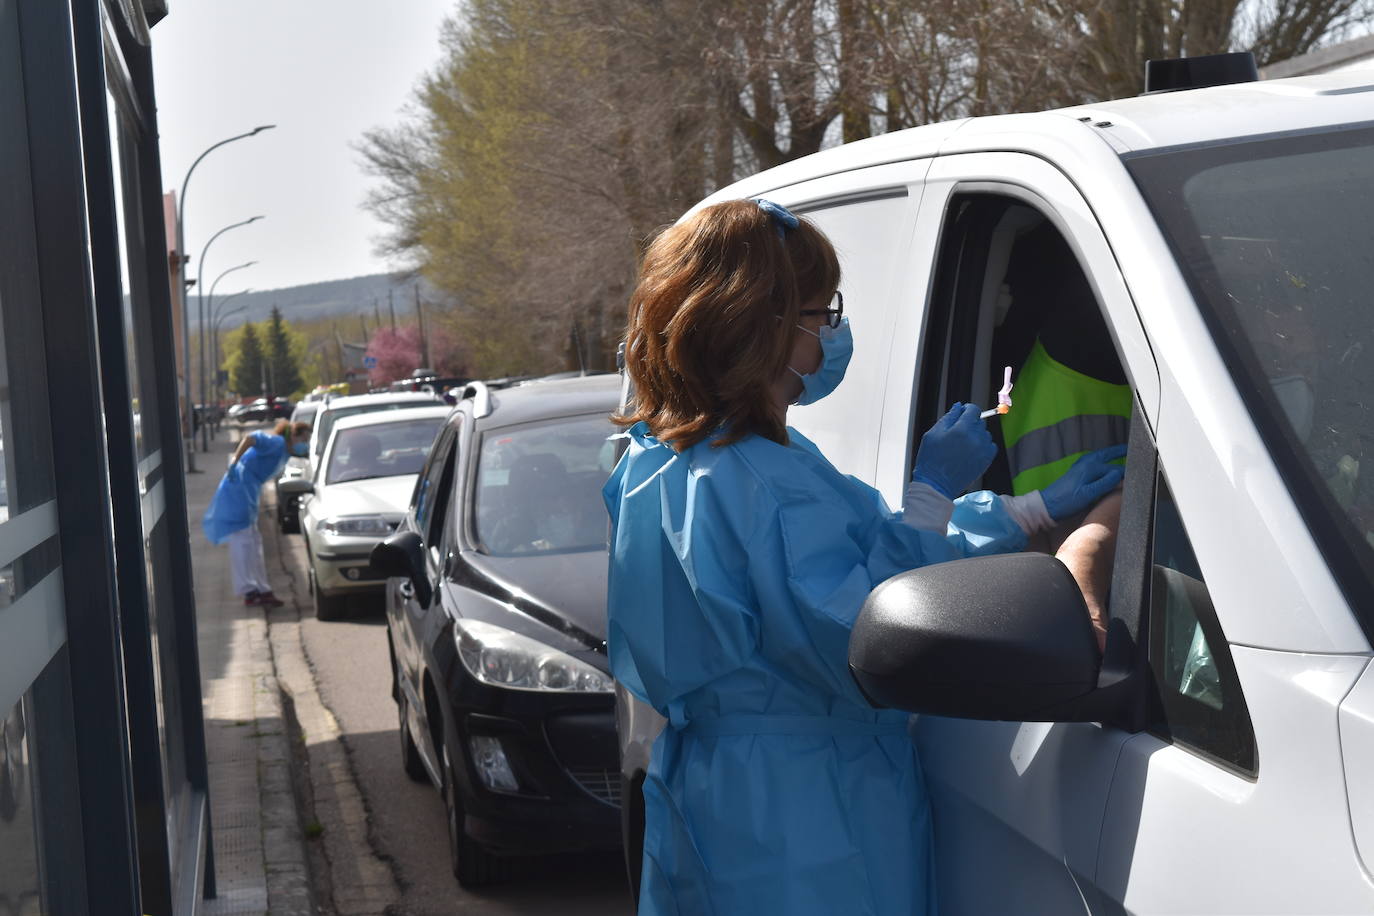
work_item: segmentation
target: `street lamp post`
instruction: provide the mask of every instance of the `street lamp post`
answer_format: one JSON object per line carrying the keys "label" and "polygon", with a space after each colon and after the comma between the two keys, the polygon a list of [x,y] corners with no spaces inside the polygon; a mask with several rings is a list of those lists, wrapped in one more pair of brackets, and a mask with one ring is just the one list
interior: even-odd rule
{"label": "street lamp post", "polygon": [[185,417],[184,446],[187,459],[187,472],[196,472],[192,437],[192,419],[194,408],[191,398],[190,365],[189,309],[185,300],[185,265],[187,261],[184,233],[185,199],[190,178],[197,165],[212,151],[231,142],[253,136],[265,130],[272,129],[276,125],[261,125],[248,132],[227,138],[208,147],[195,159],[184,177],[178,201],[177,226],[177,249],[183,285],[183,316],[182,350],[184,372],[183,391],[186,412]]}
{"label": "street lamp post", "polygon": [[[258,215],[245,220],[223,227],[210,238],[201,249],[196,282],[198,313],[198,340],[200,347],[201,376],[200,381],[200,393],[203,401],[205,393],[205,377],[204,373],[205,347],[204,329],[206,322],[205,300],[203,280],[203,270],[209,250],[216,239],[229,230],[250,224],[266,217]],[[208,443],[204,446],[208,449]]]}
{"label": "street lamp post", "polygon": [[[213,308],[213,295],[219,281],[229,273],[255,265],[258,261],[251,261],[227,269],[220,274],[211,285],[209,295],[203,298],[198,279],[197,285],[198,307],[198,343],[200,351],[200,395],[202,403],[208,404],[207,393],[209,388],[208,379],[209,374],[206,351],[209,332],[206,325]],[[208,451],[208,441],[209,437],[208,424],[202,423],[202,451]],[[205,255],[210,243],[202,250],[199,270],[203,270]],[[246,222],[251,222],[262,217],[254,217]],[[209,302],[204,302],[204,298],[208,298]]]}
{"label": "street lamp post", "polygon": [[223,299],[218,307],[212,308],[211,333],[211,346],[212,356],[216,366],[212,391],[216,404],[221,396],[219,387],[218,374],[218,364],[220,356],[219,341],[219,329],[222,321],[232,315],[243,312],[247,308],[246,304],[227,311],[219,311],[230,301],[251,291],[251,289],[247,289],[231,294]]}

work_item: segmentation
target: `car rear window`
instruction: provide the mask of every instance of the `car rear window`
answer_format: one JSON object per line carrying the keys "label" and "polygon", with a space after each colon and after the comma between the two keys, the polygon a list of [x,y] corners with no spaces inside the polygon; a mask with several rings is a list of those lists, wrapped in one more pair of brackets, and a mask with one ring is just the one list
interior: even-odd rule
{"label": "car rear window", "polygon": [[489,431],[482,436],[474,488],[476,537],[483,552],[497,557],[599,549],[605,549],[608,519],[600,491],[615,465],[614,428],[604,413]]}
{"label": "car rear window", "polygon": [[1369,304],[1374,283],[1374,131],[1373,123],[1317,131],[1271,136],[1128,157],[1126,162],[1162,227],[1279,468],[1369,634],[1374,631],[1374,448],[1374,325]]}
{"label": "car rear window", "polygon": [[383,477],[418,474],[438,431],[444,422],[443,416],[364,426],[340,431],[330,455],[326,478],[328,484]]}

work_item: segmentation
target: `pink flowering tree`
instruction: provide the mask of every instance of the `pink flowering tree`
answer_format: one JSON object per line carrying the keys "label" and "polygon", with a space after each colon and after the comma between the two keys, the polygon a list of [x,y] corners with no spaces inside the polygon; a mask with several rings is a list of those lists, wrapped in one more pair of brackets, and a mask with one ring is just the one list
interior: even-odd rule
{"label": "pink flowering tree", "polygon": [[[376,359],[376,366],[369,370],[369,382],[375,386],[386,385],[393,381],[410,377],[413,371],[424,366],[423,349],[418,327],[414,325],[406,325],[393,330],[389,328],[377,328],[370,340],[365,354]],[[466,361],[458,343],[448,331],[441,327],[429,326],[427,330],[431,365],[438,375],[462,375],[465,368]]]}

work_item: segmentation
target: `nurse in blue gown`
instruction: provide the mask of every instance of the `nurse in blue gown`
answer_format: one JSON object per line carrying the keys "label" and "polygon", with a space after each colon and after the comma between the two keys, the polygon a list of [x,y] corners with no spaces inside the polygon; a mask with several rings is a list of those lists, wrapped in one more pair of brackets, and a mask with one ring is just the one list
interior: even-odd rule
{"label": "nurse in blue gown", "polygon": [[785,425],[787,405],[811,403],[832,391],[844,374],[852,344],[838,295],[839,267],[833,248],[816,227],[768,201],[733,201],[705,208],[661,234],[648,250],[630,307],[626,365],[637,395],[626,417],[628,448],[604,491],[612,522],[608,647],[615,677],[670,721],[655,745],[645,788],[646,830],[639,914],[888,916],[935,912],[930,807],[905,713],[870,708],[850,678],[846,658],[850,628],[864,599],[878,583],[903,570],[962,557],[1022,549],[1028,532],[1090,505],[1120,482],[1120,469],[1089,455],[1058,490],[1012,498],[981,492],[956,498],[986,469],[996,450],[975,405],[957,405],[923,437],[903,513],[891,513],[876,490],[836,470],[808,440]]}

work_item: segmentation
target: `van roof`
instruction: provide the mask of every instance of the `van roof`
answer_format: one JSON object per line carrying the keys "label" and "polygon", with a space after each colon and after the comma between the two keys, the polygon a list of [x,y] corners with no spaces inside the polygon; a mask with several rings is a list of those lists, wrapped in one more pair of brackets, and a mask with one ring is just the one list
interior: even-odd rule
{"label": "van roof", "polygon": [[956,152],[989,151],[1020,151],[1042,154],[1066,144],[1084,144],[1089,136],[1099,137],[1119,154],[1248,136],[1369,121],[1374,110],[1374,70],[1358,70],[1287,79],[1243,83],[1130,98],[1042,112],[991,116],[944,122],[897,131],[835,147],[770,169],[720,190],[697,206],[733,199],[759,196],[795,183],[863,168]]}

